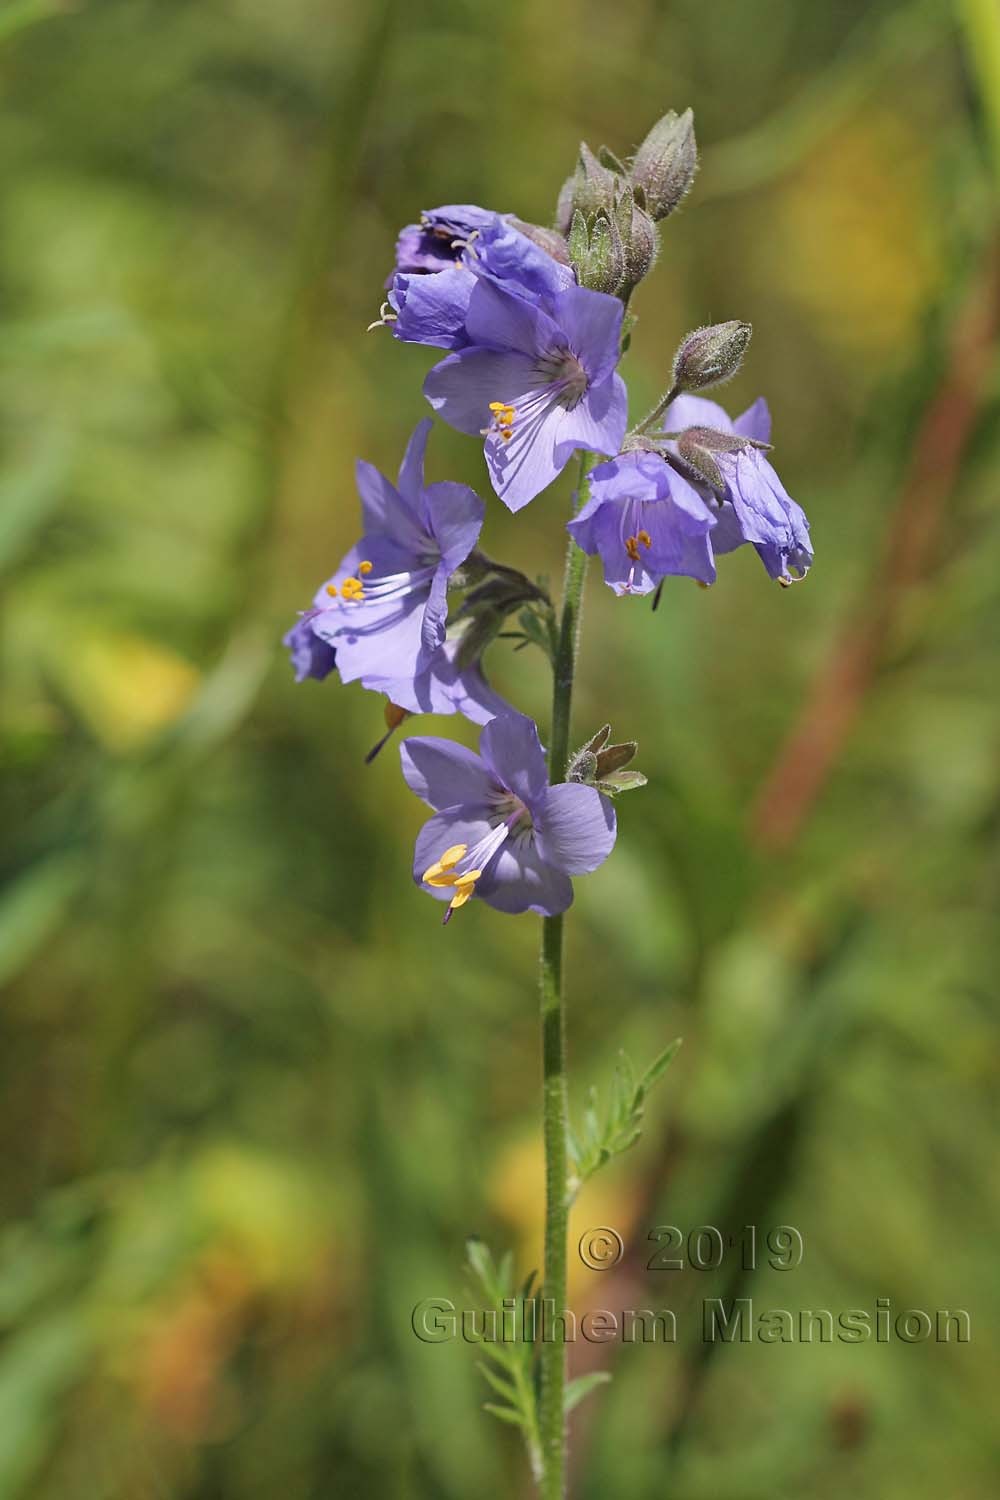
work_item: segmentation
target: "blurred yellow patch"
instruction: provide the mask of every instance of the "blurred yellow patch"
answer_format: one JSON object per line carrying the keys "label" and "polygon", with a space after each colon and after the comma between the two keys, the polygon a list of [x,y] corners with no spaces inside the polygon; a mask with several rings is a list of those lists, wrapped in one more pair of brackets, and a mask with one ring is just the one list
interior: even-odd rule
{"label": "blurred yellow patch", "polygon": [[[488,1189],[489,1204],[511,1227],[518,1239],[512,1247],[521,1276],[532,1267],[541,1272],[544,1225],[544,1158],[541,1138],[535,1132],[509,1144],[497,1155]],[[568,1281],[569,1301],[585,1302],[601,1276],[582,1261],[577,1247],[584,1232],[605,1226],[619,1233],[627,1249],[635,1226],[637,1206],[619,1160],[596,1174],[582,1188],[570,1214]],[[508,1247],[500,1245],[492,1247],[498,1254]]]}
{"label": "blurred yellow patch", "polygon": [[930,177],[932,167],[925,139],[901,115],[872,111],[859,123],[839,130],[809,158],[803,170],[792,179],[776,204],[778,222],[768,244],[782,246],[781,280],[789,296],[800,302],[820,326],[822,337],[850,353],[904,353],[916,334],[922,313],[942,278],[944,259]]}
{"label": "blurred yellow patch", "polygon": [[191,664],[163,645],[136,634],[100,632],[75,640],[62,685],[79,713],[99,739],[112,751],[130,751],[141,747],[183,715],[200,684],[200,674]]}

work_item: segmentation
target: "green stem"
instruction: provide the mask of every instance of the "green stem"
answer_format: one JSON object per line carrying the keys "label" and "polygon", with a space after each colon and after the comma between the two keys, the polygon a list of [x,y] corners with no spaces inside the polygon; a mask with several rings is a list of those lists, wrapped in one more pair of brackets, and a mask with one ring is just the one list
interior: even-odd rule
{"label": "green stem", "polygon": [[[546,1186],[543,1293],[556,1317],[565,1309],[567,1292],[568,1164],[568,1110],[562,970],[564,918],[560,915],[543,918],[540,983],[543,1073],[543,1116]],[[564,781],[568,762],[572,693],[580,630],[587,557],[571,538],[567,549],[562,609],[554,661],[552,718],[549,754],[549,778],[551,785]],[[541,1344],[541,1394],[539,1423],[542,1459],[541,1493],[544,1500],[564,1500],[566,1465],[564,1402],[566,1379],[566,1351],[563,1341],[552,1339]],[[584,453],[581,463],[576,509],[586,500],[587,476],[600,457]]]}

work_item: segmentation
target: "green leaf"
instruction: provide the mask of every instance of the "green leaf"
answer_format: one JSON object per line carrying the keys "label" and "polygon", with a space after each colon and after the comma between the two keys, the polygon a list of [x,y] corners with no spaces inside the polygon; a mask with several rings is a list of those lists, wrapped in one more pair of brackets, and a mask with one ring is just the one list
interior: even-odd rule
{"label": "green leaf", "polygon": [[569,1382],[565,1388],[564,1397],[564,1414],[568,1415],[588,1394],[599,1386],[609,1383],[612,1377],[610,1373],[605,1371],[597,1371],[576,1378]]}
{"label": "green leaf", "polygon": [[524,1428],[526,1424],[524,1416],[519,1412],[511,1408],[502,1406],[492,1403],[484,1403],[483,1409],[491,1413],[499,1419],[509,1424]]}
{"label": "green leaf", "polygon": [[638,1099],[643,1099],[650,1090],[664,1073],[682,1045],[683,1038],[677,1038],[661,1052],[645,1072],[636,1091]]}

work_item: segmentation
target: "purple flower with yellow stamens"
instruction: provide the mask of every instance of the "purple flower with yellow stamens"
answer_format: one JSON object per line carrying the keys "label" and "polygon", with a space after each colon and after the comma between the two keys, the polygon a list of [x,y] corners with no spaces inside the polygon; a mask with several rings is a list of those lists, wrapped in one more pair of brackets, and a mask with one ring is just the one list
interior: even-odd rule
{"label": "purple flower with yellow stamens", "polygon": [[[719,502],[716,526],[712,535],[713,552],[721,555],[749,542],[755,547],[770,577],[785,585],[805,576],[813,560],[808,521],[801,507],[787,493],[766,455],[755,443],[768,444],[772,424],[766,401],[762,397],[733,421],[720,405],[702,397],[681,395],[668,406],[663,419],[664,431],[680,434],[680,441],[670,446],[683,457],[685,435],[697,445],[700,432],[720,483],[711,483]],[[746,441],[728,451],[713,443],[714,433]]]}
{"label": "purple flower with yellow stamens", "polygon": [[583,448],[611,455],[619,451],[628,415],[625,385],[615,368],[619,359],[623,305],[617,298],[573,285],[541,303],[532,301],[482,277],[471,292],[464,327],[471,346],[449,355],[428,373],[423,390],[433,409],[458,430],[485,436],[485,455],[494,489],[513,512],[522,507],[557,477],[575,450]]}
{"label": "purple flower with yellow stamens", "polygon": [[576,782],[548,785],[545,758],[533,720],[512,712],[493,719],[481,732],[479,755],[447,739],[409,738],[400,746],[403,773],[409,787],[436,812],[416,837],[414,879],[427,893],[449,904],[444,920],[474,896],[503,912],[554,915],[566,910],[573,900],[571,876],[596,871],[612,850],[617,832],[612,802],[594,788]]}
{"label": "purple flower with yellow stamens", "polygon": [[716,517],[694,487],[657,453],[632,449],[593,469],[589,475],[590,498],[567,528],[584,552],[602,557],[605,580],[618,594],[647,594],[669,575],[685,575],[710,585],[716,576],[711,539]]}
{"label": "purple flower with yellow stamens", "polygon": [[[414,430],[404,457],[396,487],[370,464],[358,461],[357,478],[365,529],[363,540],[348,553],[331,579],[319,589],[307,619],[307,630],[336,653],[336,669],[344,683],[360,679],[365,686],[379,687],[383,681],[416,683],[425,674],[445,640],[448,581],[476,545],[483,520],[484,504],[468,486],[449,482],[423,484],[423,457],[431,424],[427,419]],[[292,647],[298,649],[300,661],[306,660],[300,621]]]}

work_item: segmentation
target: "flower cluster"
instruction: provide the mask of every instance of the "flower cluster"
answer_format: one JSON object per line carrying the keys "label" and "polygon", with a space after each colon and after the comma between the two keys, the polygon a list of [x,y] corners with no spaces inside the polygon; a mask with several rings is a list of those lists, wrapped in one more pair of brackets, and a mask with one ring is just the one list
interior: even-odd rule
{"label": "flower cluster", "polygon": [[[426,212],[400,232],[380,319],[396,339],[442,351],[422,387],[429,405],[448,425],[483,440],[486,473],[495,493],[515,513],[553,483],[576,452],[587,454],[580,505],[568,526],[572,545],[601,558],[605,581],[619,596],[655,593],[674,574],[713,585],[719,557],[745,544],[756,550],[769,576],[784,586],[805,575],[813,561],[808,522],[770,463],[771,419],[762,398],[736,418],[699,393],[736,373],[750,339],[750,325],[734,320],[693,331],[676,352],[669,388],[650,414],[628,432],[627,392],[618,367],[634,321],[627,302],[656,259],[658,224],[678,206],[695,174],[696,152],[690,112],[661,119],[628,164],[581,146],[579,164],[560,194],[554,230],[474,205],[450,205]],[[557,627],[545,587],[479,550],[485,503],[464,483],[424,481],[424,459],[432,421],[425,418],[411,436],[395,485],[367,462],[356,465],[363,533],[285,637],[297,681],[338,676],[384,695],[389,734],[412,713],[460,714],[483,727],[479,755],[437,738],[409,738],[401,746],[404,779],[434,812],[417,839],[413,879],[451,914],[475,897],[502,911],[558,914],[572,901],[571,877],[598,868],[613,847],[616,823],[609,797],[646,779],[621,769],[635,746],[598,747],[596,737],[550,780],[537,728],[491,688],[482,670],[482,652],[500,634],[556,652]]]}

